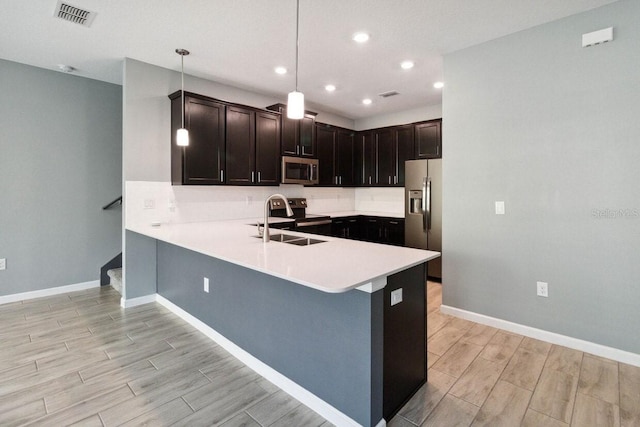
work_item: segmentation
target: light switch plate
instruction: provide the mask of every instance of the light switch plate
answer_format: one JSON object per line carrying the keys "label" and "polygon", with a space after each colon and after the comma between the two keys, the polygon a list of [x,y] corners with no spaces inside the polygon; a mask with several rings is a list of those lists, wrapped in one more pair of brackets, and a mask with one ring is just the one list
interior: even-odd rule
{"label": "light switch plate", "polygon": [[496,201],[495,204],[495,211],[496,215],[504,215],[505,213],[505,202],[503,201]]}
{"label": "light switch plate", "polygon": [[403,301],[403,298],[402,287],[391,292],[391,306],[393,306]]}
{"label": "light switch plate", "polygon": [[1,258],[0,261],[0,270],[6,270],[6,260],[5,258]]}
{"label": "light switch plate", "polygon": [[204,289],[203,289],[205,293],[209,293],[209,278],[205,277],[204,278]]}

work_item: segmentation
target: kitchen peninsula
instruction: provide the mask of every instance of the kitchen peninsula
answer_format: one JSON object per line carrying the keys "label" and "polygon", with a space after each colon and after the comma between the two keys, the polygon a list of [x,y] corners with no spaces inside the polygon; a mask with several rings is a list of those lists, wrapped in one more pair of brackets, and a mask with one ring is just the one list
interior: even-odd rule
{"label": "kitchen peninsula", "polygon": [[[222,338],[219,342],[251,367],[335,424],[373,426],[382,425],[426,379],[425,270],[427,261],[438,257],[440,253],[315,235],[324,242],[307,246],[300,246],[274,241],[265,244],[257,236],[255,221],[241,220],[131,227],[127,229],[127,255],[133,254],[136,262],[126,262],[126,301],[142,300],[154,294],[158,301],[188,319],[194,318],[213,331],[209,336]],[[305,236],[300,233],[286,232],[292,235]]]}

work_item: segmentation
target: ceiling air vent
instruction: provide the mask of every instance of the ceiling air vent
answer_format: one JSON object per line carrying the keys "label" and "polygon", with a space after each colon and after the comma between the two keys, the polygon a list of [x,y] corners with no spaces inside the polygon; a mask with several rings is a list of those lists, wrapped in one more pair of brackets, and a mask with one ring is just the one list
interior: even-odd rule
{"label": "ceiling air vent", "polygon": [[394,96],[399,95],[399,92],[395,91],[387,91],[389,92],[384,92],[377,95],[384,98],[386,98]]}
{"label": "ceiling air vent", "polygon": [[95,17],[96,13],[74,6],[62,1],[58,1],[54,14],[54,16],[64,20],[82,25],[86,27],[90,27]]}

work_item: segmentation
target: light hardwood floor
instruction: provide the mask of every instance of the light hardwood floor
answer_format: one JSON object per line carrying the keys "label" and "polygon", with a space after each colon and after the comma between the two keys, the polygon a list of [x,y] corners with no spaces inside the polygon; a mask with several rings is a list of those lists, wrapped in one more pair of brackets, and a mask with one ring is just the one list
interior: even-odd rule
{"label": "light hardwood floor", "polygon": [[[0,305],[0,426],[29,425],[37,426],[200,425],[246,426],[331,426],[324,419],[262,378],[183,321],[156,303],[124,310],[119,307],[119,295],[109,287],[8,304]],[[437,426],[640,426],[640,368],[630,366],[440,314],[441,286],[430,282],[428,286],[428,320],[429,380],[388,425],[394,427]]]}
{"label": "light hardwood floor", "polygon": [[574,426],[579,427],[640,426],[640,368],[621,363],[441,314],[439,310],[441,302],[441,285],[429,282],[427,286],[428,382],[398,413],[388,425],[394,427],[437,426],[502,426],[549,427]]}

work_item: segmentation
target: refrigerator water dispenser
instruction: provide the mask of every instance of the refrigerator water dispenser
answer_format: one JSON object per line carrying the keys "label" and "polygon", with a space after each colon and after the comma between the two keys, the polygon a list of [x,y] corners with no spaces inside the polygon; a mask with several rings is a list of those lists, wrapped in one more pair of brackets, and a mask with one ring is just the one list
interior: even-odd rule
{"label": "refrigerator water dispenser", "polygon": [[422,190],[409,190],[409,213],[414,214],[422,215],[423,213],[422,205],[423,199],[423,194]]}

